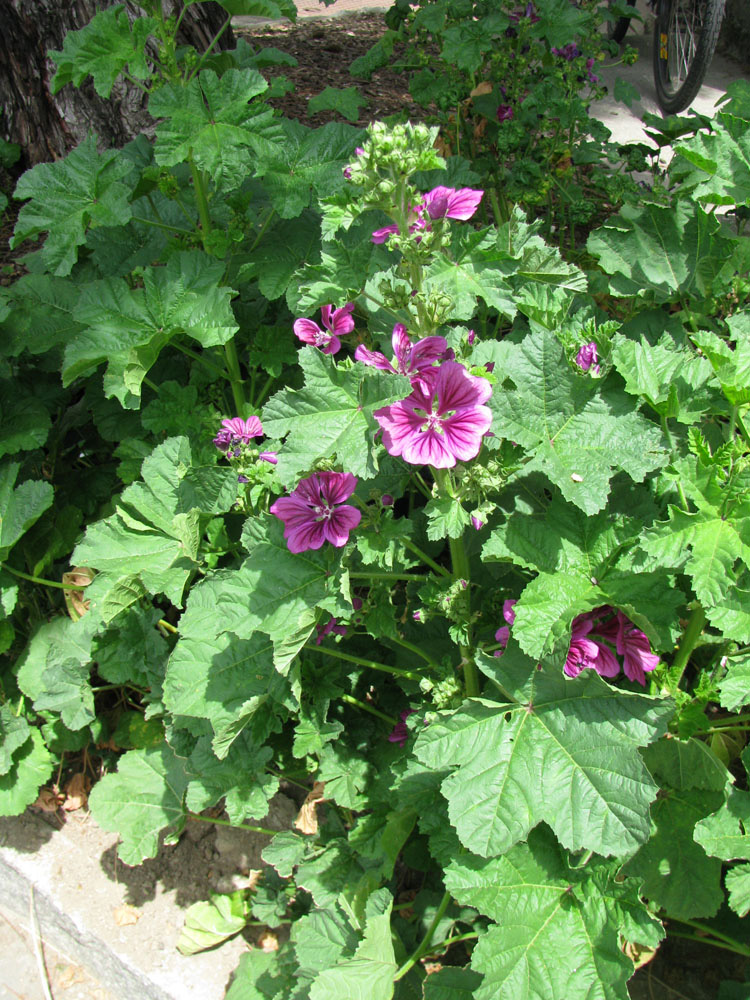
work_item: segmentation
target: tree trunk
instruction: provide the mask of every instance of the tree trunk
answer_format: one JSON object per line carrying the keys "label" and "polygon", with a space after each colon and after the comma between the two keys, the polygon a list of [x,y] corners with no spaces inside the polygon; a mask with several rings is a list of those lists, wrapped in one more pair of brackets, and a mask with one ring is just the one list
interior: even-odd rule
{"label": "tree trunk", "polygon": [[[24,166],[63,157],[93,130],[98,136],[102,146],[121,146],[143,131],[148,131],[152,121],[145,108],[146,99],[141,90],[119,79],[109,99],[102,99],[95,92],[90,77],[80,89],[67,84],[57,95],[52,96],[48,87],[56,68],[46,54],[49,49],[61,49],[66,31],[83,28],[99,10],[112,5],[115,0],[0,0],[0,136],[21,145]],[[226,20],[227,14],[217,3],[193,3],[184,14],[178,37],[179,44],[190,44],[202,52]],[[235,47],[230,27],[219,40],[216,48],[225,49]],[[126,0],[129,13],[136,17],[139,8],[130,0]],[[182,9],[181,0],[170,0],[170,7]]]}

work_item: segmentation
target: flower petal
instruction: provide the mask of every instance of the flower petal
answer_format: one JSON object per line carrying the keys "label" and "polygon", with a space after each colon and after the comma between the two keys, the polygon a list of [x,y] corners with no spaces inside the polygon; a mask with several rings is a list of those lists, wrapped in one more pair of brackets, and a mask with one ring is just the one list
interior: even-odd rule
{"label": "flower petal", "polygon": [[355,359],[369,366],[394,373],[396,371],[392,365],[382,353],[369,350],[363,345],[359,345],[354,352]]}
{"label": "flower petal", "polygon": [[371,241],[376,244],[384,244],[388,236],[394,233],[398,233],[398,226],[394,224],[383,227],[373,232],[371,237]]}
{"label": "flower petal", "polygon": [[342,505],[336,509],[328,520],[324,524],[324,537],[336,547],[342,547],[348,541],[350,532],[359,525],[362,516],[360,511],[349,505]]}

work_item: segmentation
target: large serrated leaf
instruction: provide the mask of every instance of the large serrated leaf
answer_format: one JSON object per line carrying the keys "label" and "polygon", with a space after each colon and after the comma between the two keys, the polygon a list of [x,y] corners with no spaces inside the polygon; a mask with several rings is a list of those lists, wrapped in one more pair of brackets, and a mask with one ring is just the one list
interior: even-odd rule
{"label": "large serrated leaf", "polygon": [[52,486],[48,483],[34,480],[28,480],[13,488],[21,464],[6,462],[0,466],[0,562],[5,561],[11,549],[24,534],[52,504],[54,493]]}
{"label": "large serrated leaf", "polygon": [[361,366],[351,370],[339,370],[332,359],[313,347],[304,347],[299,354],[300,364],[305,376],[305,383],[302,389],[284,389],[269,400],[263,411],[263,426],[268,436],[281,438],[288,436],[277,467],[282,483],[291,485],[320,458],[335,455],[342,467],[356,476],[371,478],[378,472],[373,438],[379,426],[372,415],[375,410],[406,397],[410,391],[408,379]]}
{"label": "large serrated leaf", "polygon": [[122,181],[133,167],[115,149],[98,154],[96,135],[90,135],[64,159],[36,165],[21,177],[16,187],[15,198],[31,199],[20,211],[12,243],[14,248],[25,240],[47,230],[48,235],[41,252],[46,267],[55,275],[68,275],[77,259],[78,247],[84,243],[86,230],[91,226],[123,226],[132,216],[128,201],[130,190]]}
{"label": "large serrated leaf", "polygon": [[[619,882],[615,880],[616,867],[596,859],[581,868],[570,867],[553,837],[543,828],[532,832],[528,843],[514,846],[504,857],[486,860],[470,857],[455,859],[446,870],[446,886],[457,901],[479,909],[498,923],[481,936],[472,956],[472,969],[485,977],[473,994],[475,1000],[549,1000],[556,998],[585,997],[589,1000],[629,1000],[626,983],[634,968],[620,947],[620,932],[630,941],[658,940],[659,930],[641,904],[632,881]],[[640,910],[636,923],[631,917]]]}
{"label": "large serrated leaf", "polygon": [[40,787],[48,780],[54,768],[55,760],[46,747],[41,733],[33,728],[30,732],[30,739],[19,749],[15,752],[11,768],[6,774],[0,776],[0,816],[13,816],[21,814],[27,806],[35,801]]}
{"label": "large serrated leaf", "polygon": [[147,858],[154,857],[158,850],[160,832],[169,829],[173,835],[178,834],[184,825],[186,814],[183,800],[189,779],[184,760],[176,756],[169,746],[165,744],[157,748],[129,751],[120,758],[117,772],[108,774],[96,784],[90,795],[89,802],[93,818],[102,828],[118,832],[121,838],[118,854],[121,860],[130,865],[137,865]]}
{"label": "large serrated leaf", "polygon": [[750,205],[750,138],[747,120],[725,113],[719,113],[713,121],[711,132],[700,130],[688,140],[675,144],[675,153],[685,158],[696,168],[686,181],[692,187],[691,195],[701,203],[711,205]]}
{"label": "large serrated leaf", "polygon": [[95,89],[99,97],[108,98],[117,77],[127,66],[131,75],[141,79],[148,78],[149,72],[144,46],[148,37],[157,27],[157,23],[152,17],[138,16],[131,25],[126,8],[120,4],[98,12],[84,28],[66,33],[61,51],[50,50],[49,56],[56,65],[57,70],[50,86],[51,94],[57,94],[68,82],[79,88],[88,75],[92,75]]}
{"label": "large serrated leaf", "polygon": [[391,1000],[394,988],[393,978],[398,968],[391,939],[390,905],[387,912],[369,917],[365,928],[364,938],[352,958],[343,961],[333,968],[325,970],[318,975],[310,990],[310,1000],[341,1000],[345,997],[349,1000]]}
{"label": "large serrated leaf", "polygon": [[550,825],[562,845],[571,850],[589,849],[603,855],[628,856],[649,837],[649,806],[658,791],[636,750],[662,735],[672,711],[670,703],[610,688],[594,671],[584,671],[574,680],[565,679],[561,664],[538,665],[520,654],[512,640],[501,659],[480,656],[480,665],[513,700],[505,704],[472,699],[454,713],[444,713],[419,735],[413,752],[425,765],[435,770],[449,766],[457,769],[441,785],[449,804],[449,815],[464,846],[484,857],[505,852],[543,821]]}
{"label": "large serrated leaf", "polygon": [[[561,345],[553,333],[532,323],[532,330],[519,345],[503,345],[503,385],[495,387],[489,405],[493,413],[492,431],[498,436],[515,441],[524,446],[533,456],[525,471],[541,471],[557,485],[565,498],[591,515],[605,507],[612,477],[621,469],[637,482],[666,461],[660,430],[638,413],[632,400],[615,385],[598,383],[570,370]],[[508,379],[512,380],[513,388],[504,387]]]}
{"label": "large serrated leaf", "polygon": [[77,731],[95,718],[93,692],[90,685],[92,632],[95,626],[85,617],[76,622],[67,617],[57,617],[40,625],[24,651],[18,672],[18,686],[33,702],[36,710],[58,712],[67,728]]}

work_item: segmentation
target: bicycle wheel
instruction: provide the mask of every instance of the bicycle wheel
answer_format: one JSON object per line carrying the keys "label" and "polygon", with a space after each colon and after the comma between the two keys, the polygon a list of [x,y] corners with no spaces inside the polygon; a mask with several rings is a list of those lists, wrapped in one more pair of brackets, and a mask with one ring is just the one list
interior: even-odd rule
{"label": "bicycle wheel", "polygon": [[656,19],[653,52],[654,79],[658,103],[663,112],[673,114],[683,111],[693,100],[700,89],[714,53],[723,16],[725,0],[659,0]]}
{"label": "bicycle wheel", "polygon": [[[615,21],[608,22],[608,38],[618,43],[622,42],[628,30],[631,21],[630,17],[621,17]],[[627,0],[628,4],[634,7],[637,0]],[[609,6],[613,7],[613,0],[609,0]]]}

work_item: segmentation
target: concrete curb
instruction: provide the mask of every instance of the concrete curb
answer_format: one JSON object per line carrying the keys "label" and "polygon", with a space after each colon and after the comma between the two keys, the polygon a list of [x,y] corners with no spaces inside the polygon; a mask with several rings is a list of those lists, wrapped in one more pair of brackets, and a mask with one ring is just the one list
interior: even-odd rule
{"label": "concrete curb", "polygon": [[[119,1000],[222,1000],[240,956],[249,946],[239,937],[208,953],[185,957],[175,950],[182,923],[186,891],[189,899],[207,893],[201,873],[196,873],[196,843],[188,837],[181,853],[190,850],[191,871],[185,873],[185,885],[175,884],[172,876],[186,860],[180,857],[182,843],[162,850],[167,856],[168,878],[144,883],[139,869],[130,869],[115,860],[116,836],[100,830],[88,816],[71,816],[63,829],[56,829],[41,817],[27,812],[24,816],[0,819],[0,897],[4,910],[16,914],[19,927],[28,933],[31,892],[42,940],[92,973],[103,987]],[[0,978],[0,992],[15,958],[5,947]],[[127,904],[134,923],[125,925],[118,920],[118,910]],[[206,879],[211,879],[212,852],[206,855]]]}

